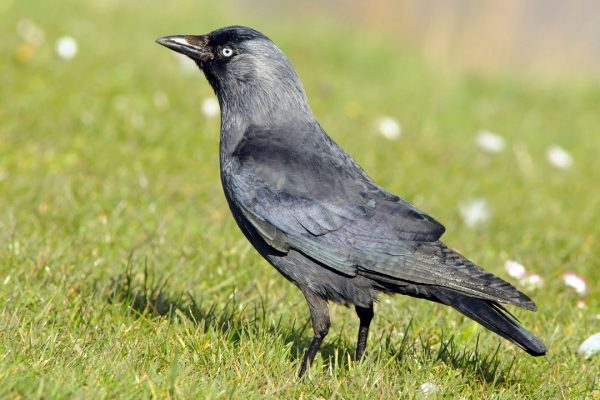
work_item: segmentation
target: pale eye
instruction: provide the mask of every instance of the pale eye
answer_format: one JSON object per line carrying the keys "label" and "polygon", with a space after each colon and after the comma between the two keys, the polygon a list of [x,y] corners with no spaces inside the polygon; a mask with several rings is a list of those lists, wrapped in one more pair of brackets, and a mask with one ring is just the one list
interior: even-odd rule
{"label": "pale eye", "polygon": [[224,47],[221,51],[221,54],[225,57],[231,57],[233,55],[233,51],[232,49],[228,47]]}

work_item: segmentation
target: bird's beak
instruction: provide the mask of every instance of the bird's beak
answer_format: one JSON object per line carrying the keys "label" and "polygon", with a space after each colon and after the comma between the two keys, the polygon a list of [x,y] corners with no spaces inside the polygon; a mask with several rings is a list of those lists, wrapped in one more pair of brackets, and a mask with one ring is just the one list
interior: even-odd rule
{"label": "bird's beak", "polygon": [[180,53],[200,62],[204,63],[214,58],[212,52],[207,48],[208,38],[204,35],[195,36],[193,35],[174,35],[172,36],[167,36],[156,39],[156,42],[172,50]]}

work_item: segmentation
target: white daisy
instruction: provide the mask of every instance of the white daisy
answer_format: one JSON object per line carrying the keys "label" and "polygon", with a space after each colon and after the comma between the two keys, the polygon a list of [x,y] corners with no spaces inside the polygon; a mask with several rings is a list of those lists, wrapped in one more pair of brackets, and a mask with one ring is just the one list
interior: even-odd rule
{"label": "white daisy", "polygon": [[440,387],[436,384],[431,382],[426,382],[422,384],[421,384],[420,388],[423,393],[427,395],[433,394],[438,392],[440,391]]}
{"label": "white daisy", "polygon": [[476,141],[480,149],[487,153],[492,154],[497,154],[502,152],[506,148],[506,144],[504,138],[499,135],[488,130],[479,130],[476,135]]}
{"label": "white daisy", "polygon": [[63,59],[68,60],[74,58],[78,51],[78,46],[77,41],[73,38],[69,36],[63,36],[58,39],[56,43],[55,50],[58,56]]}
{"label": "white daisy", "polygon": [[540,275],[536,274],[532,274],[530,275],[524,276],[519,282],[524,286],[530,289],[535,289],[541,287],[543,284],[543,279]]}
{"label": "white daisy", "polygon": [[213,97],[207,97],[202,101],[201,108],[202,114],[207,118],[213,118],[219,115],[220,107],[218,101]]}
{"label": "white daisy", "polygon": [[505,270],[508,274],[510,276],[517,279],[521,279],[525,277],[526,271],[525,267],[521,264],[516,261],[512,260],[508,260],[505,264]]}
{"label": "white daisy", "polygon": [[387,116],[379,118],[376,122],[376,126],[379,133],[384,137],[389,140],[397,140],[401,136],[402,130],[400,125],[398,121],[394,118]]}
{"label": "white daisy", "polygon": [[563,148],[557,145],[551,145],[547,150],[546,154],[548,162],[553,166],[559,169],[568,169],[572,167],[573,163],[573,159],[571,155]]}
{"label": "white daisy", "polygon": [[467,226],[471,227],[475,227],[483,224],[488,221],[491,216],[491,211],[489,206],[486,200],[482,198],[474,198],[461,203],[459,206],[459,211],[464,222]]}
{"label": "white daisy", "polygon": [[574,289],[578,294],[582,296],[586,294],[587,290],[587,286],[586,282],[584,278],[572,272],[568,272],[563,275],[563,282],[568,286]]}
{"label": "white daisy", "polygon": [[580,346],[577,353],[587,358],[589,358],[600,351],[600,332],[594,334],[585,340]]}

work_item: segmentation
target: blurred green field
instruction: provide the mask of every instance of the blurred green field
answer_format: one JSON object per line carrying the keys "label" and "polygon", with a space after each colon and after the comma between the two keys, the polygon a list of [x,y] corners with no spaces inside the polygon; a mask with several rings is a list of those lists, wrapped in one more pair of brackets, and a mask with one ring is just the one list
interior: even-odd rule
{"label": "blurred green field", "polygon": [[[4,1],[0,3],[0,337],[0,398],[498,398],[507,399],[600,398],[598,356],[587,361],[575,353],[582,340],[600,330],[599,259],[600,84],[572,80],[550,85],[520,81],[517,76],[483,77],[424,63],[414,53],[396,47],[393,42],[321,20],[289,22],[259,18],[228,3],[220,6],[184,1],[173,7],[154,1]],[[449,308],[405,297],[384,297],[378,306],[365,362],[352,362],[357,324],[353,309],[332,306],[332,329],[308,379],[297,381],[296,371],[311,334],[303,295],[256,254],[234,224],[221,191],[218,168],[219,120],[202,115],[200,104],[213,93],[200,72],[186,72],[172,53],[154,43],[154,39],[167,34],[202,33],[229,24],[248,24],[268,34],[289,56],[303,80],[313,109],[326,130],[383,186],[415,203],[447,226],[445,241],[488,269],[519,286],[502,268],[506,260],[515,259],[544,278],[543,288],[526,290],[540,307],[538,313],[510,310],[551,349],[547,357],[534,359]],[[463,223],[457,205],[471,198],[485,198],[493,213],[488,223],[474,230]],[[507,142],[507,150],[495,156],[484,155],[473,140],[479,128],[499,132]],[[37,47],[23,44],[15,29],[22,19],[30,19],[45,31],[45,41]],[[568,149],[575,162],[570,170],[558,170],[547,163],[545,150],[554,143]],[[373,122],[387,114],[402,122],[403,136],[390,142],[377,133]],[[579,298],[560,278],[568,270],[584,276],[589,286],[584,309],[576,306]],[[76,38],[80,52],[70,61],[55,55],[55,41],[64,34]],[[437,393],[423,393],[422,383],[436,384]]]}

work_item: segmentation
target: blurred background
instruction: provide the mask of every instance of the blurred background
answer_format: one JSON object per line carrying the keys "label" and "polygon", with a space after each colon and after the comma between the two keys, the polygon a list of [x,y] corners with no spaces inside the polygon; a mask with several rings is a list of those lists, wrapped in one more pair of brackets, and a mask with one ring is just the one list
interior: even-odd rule
{"label": "blurred background", "polygon": [[[435,377],[464,398],[492,398],[496,382],[502,382],[502,398],[585,398],[598,382],[597,367],[576,353],[583,340],[600,329],[599,233],[600,219],[600,4],[596,1],[523,0],[291,1],[259,0],[192,1],[124,0],[0,0],[0,381],[0,397],[51,398],[182,397],[199,398],[198,393],[263,398],[287,390],[294,399],[306,394],[289,377],[295,347],[302,349],[309,332],[301,329],[308,316],[303,296],[252,250],[232,220],[223,196],[219,176],[219,106],[205,78],[192,62],[154,43],[155,38],[172,34],[201,34],[226,25],[248,25],[268,35],[286,53],[302,78],[312,109],[327,132],[353,156],[380,185],[417,205],[448,227],[444,241],[531,296],[539,306],[538,314],[515,311],[521,322],[547,343],[552,352],[543,361],[516,356],[522,354],[448,308],[399,296],[382,299],[373,330],[379,336],[370,349],[380,364],[331,369],[334,388],[327,392],[328,379],[320,380],[313,396],[352,398],[368,387],[373,398],[412,397],[422,383]],[[328,338],[341,360],[349,359],[355,342],[354,310],[332,307],[333,328]],[[464,366],[440,365],[435,355],[449,339],[466,352],[454,362]],[[476,354],[493,355],[487,382]],[[395,358],[408,342],[405,357],[420,368],[404,368]],[[321,362],[334,366],[333,358],[329,349]],[[220,366],[241,365],[236,372]],[[240,345],[239,335],[252,339]]]}
{"label": "blurred background", "polygon": [[[198,11],[186,17],[177,12],[190,6],[184,2],[166,8],[155,1],[146,2],[148,8],[162,8],[165,16],[178,15],[177,22],[196,20],[194,29],[205,30],[233,22],[269,26],[271,30],[283,29],[284,21],[290,30],[309,31],[319,30],[324,25],[342,32],[374,36],[386,41],[388,46],[410,49],[432,61],[444,65],[486,72],[512,72],[534,77],[583,76],[597,79],[600,72],[600,7],[595,0],[579,0],[567,2],[555,0],[508,0],[504,1],[482,0],[448,0],[443,2],[432,0],[375,0],[368,3],[356,0],[335,0],[302,2],[269,0],[225,0],[217,7],[209,2],[197,2],[190,8]],[[91,13],[116,13],[119,8],[135,7],[136,1],[118,2],[114,0],[89,0],[80,4],[67,2],[73,11],[86,9]],[[29,7],[14,0],[1,0],[0,9],[9,10]],[[57,23],[65,11],[58,7],[50,10]],[[226,10],[224,15],[218,11]],[[140,18],[151,18],[147,15]]]}
{"label": "blurred background", "polygon": [[377,0],[366,2],[356,0],[346,1],[300,2],[268,0],[249,1],[239,0],[248,11],[279,18],[283,16],[292,19],[298,16],[314,18],[329,18],[347,27],[379,33],[389,39],[390,43],[415,49],[421,54],[439,63],[486,72],[508,70],[519,73],[547,76],[588,74],[596,78],[600,70],[600,6],[593,0],[562,1],[558,0],[448,0],[444,1],[426,0]]}
{"label": "blurred background", "polygon": [[377,0],[366,2],[355,0],[332,0],[320,2],[302,2],[267,0],[250,1],[240,0],[239,4],[250,12],[277,18],[330,19],[341,25],[385,36],[391,45],[409,47],[437,63],[488,72],[509,71],[533,76],[554,77],[562,75],[570,76],[583,74],[597,78],[600,73],[600,6],[596,0],[561,1],[557,0],[449,0],[445,1],[427,0]]}

